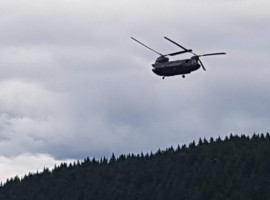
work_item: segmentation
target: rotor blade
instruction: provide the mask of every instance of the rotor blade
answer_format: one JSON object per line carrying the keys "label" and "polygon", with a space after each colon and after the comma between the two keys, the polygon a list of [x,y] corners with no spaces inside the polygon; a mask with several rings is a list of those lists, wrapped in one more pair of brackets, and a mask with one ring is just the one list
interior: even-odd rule
{"label": "rotor blade", "polygon": [[187,49],[179,44],[177,43],[165,36],[164,38],[169,41],[181,48],[185,50],[187,52],[189,52],[196,56],[196,54],[192,52],[192,49]]}
{"label": "rotor blade", "polygon": [[206,70],[203,64],[199,58],[198,59],[198,60],[202,67],[205,72]]}
{"label": "rotor blade", "polygon": [[193,50],[188,50],[186,51],[180,51],[168,54],[164,55],[165,56],[174,56],[179,54],[188,53],[186,52],[190,52]]}
{"label": "rotor blade", "polygon": [[141,42],[132,37],[130,38],[132,39],[143,46],[156,53],[160,55],[161,57],[162,55],[162,54],[147,46]]}
{"label": "rotor blade", "polygon": [[217,53],[211,53],[207,54],[199,55],[199,57],[206,56],[220,55],[223,55],[227,53],[224,52],[221,52]]}
{"label": "rotor blade", "polygon": [[169,41],[181,48],[186,51],[189,50],[179,44],[177,43],[165,36],[164,38]]}

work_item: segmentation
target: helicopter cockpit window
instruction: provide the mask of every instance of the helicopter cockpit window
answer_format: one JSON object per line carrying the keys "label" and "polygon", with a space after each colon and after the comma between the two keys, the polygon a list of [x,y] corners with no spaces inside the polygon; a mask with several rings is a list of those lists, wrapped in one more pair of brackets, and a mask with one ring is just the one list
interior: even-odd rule
{"label": "helicopter cockpit window", "polygon": [[169,59],[167,57],[161,56],[157,58],[156,61],[156,62],[160,63],[164,63],[169,61]]}

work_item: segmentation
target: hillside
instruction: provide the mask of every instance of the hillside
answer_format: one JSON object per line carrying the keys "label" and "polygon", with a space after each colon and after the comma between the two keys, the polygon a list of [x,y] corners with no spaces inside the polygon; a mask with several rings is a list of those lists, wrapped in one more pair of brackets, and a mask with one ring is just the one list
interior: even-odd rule
{"label": "hillside", "polygon": [[200,140],[197,145],[194,141],[188,145],[179,146],[175,149],[171,147],[163,151],[159,150],[155,153],[135,155],[122,155],[117,158],[114,155],[109,159],[104,158],[99,161],[87,158],[82,162],[78,162],[71,165],[63,164],[50,171],[46,169],[41,173],[27,175],[21,180],[17,177],[7,181],[7,183],[0,187],[0,199],[7,200],[35,200],[51,200],[49,199],[58,200],[88,200],[92,199],[103,200],[162,200],[176,199],[191,200],[270,200],[270,134],[265,135],[257,135],[255,134],[251,137],[230,135],[223,140],[210,138],[209,142],[207,139]]}

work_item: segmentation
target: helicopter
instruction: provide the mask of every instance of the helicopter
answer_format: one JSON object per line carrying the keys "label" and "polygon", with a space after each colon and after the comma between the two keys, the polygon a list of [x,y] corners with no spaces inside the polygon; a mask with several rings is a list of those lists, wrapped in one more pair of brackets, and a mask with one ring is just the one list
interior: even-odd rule
{"label": "helicopter", "polygon": [[[172,40],[167,37],[164,37],[164,38],[182,49],[182,51],[178,51],[173,53],[167,54],[162,54],[153,49],[139,41],[133,37],[131,37],[131,39],[159,55],[154,64],[152,64],[153,68],[152,71],[157,75],[162,76],[162,80],[166,77],[178,75],[182,75],[183,78],[185,78],[185,75],[197,70],[198,70],[201,66],[205,72],[206,70],[203,64],[200,59],[200,57],[209,56],[219,55],[223,55],[227,53],[223,52],[213,53],[209,53],[200,55],[195,54],[192,49],[188,49],[184,47]],[[190,58],[188,59],[169,61],[168,55],[169,56],[173,56],[181,54],[185,54],[183,53],[190,53],[194,55]]]}

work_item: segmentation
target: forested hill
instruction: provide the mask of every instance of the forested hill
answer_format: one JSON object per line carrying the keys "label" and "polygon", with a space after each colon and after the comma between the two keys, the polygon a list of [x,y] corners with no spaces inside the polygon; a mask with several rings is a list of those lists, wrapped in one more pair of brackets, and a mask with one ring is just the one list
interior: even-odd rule
{"label": "forested hill", "polygon": [[202,139],[196,145],[193,141],[190,145],[184,145],[175,149],[171,147],[166,150],[148,154],[132,155],[122,155],[116,158],[114,155],[109,159],[104,158],[99,161],[92,159],[86,159],[82,162],[78,162],[71,165],[63,164],[50,171],[46,168],[42,173],[36,174],[29,174],[22,179],[14,178],[10,180],[0,188],[0,199],[3,200],[72,200],[162,200],[239,200],[270,200],[270,134],[265,135],[258,135],[254,134],[252,137],[242,136],[232,136],[227,137],[223,140],[210,138],[210,140]]}

